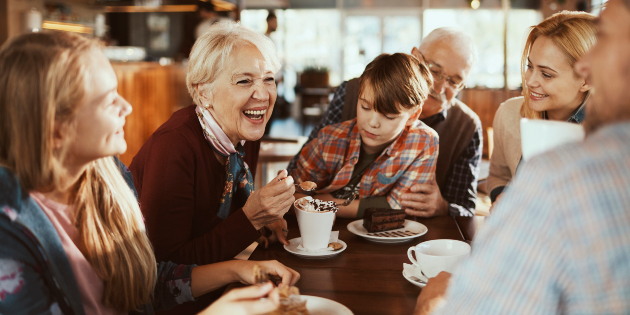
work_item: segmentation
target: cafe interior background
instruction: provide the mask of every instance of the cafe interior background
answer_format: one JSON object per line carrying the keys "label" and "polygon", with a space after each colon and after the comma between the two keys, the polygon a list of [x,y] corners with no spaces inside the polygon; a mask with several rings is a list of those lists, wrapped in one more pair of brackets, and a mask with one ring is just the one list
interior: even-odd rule
{"label": "cafe interior background", "polygon": [[[274,115],[262,144],[256,181],[258,188],[285,167],[325,112],[336,87],[345,80],[360,76],[368,62],[381,53],[409,52],[432,30],[445,26],[460,27],[471,35],[477,44],[479,59],[458,97],[479,115],[484,131],[484,154],[480,178],[487,177],[488,159],[492,151],[492,122],[497,108],[504,100],[521,94],[520,61],[527,28],[562,10],[578,10],[597,13],[604,0],[207,0],[212,2],[217,12],[215,19],[232,19],[262,33],[267,31],[266,17],[272,11],[277,17],[277,30],[270,34],[283,64],[278,79],[278,100],[274,109]],[[119,93],[133,105],[133,112],[127,119],[125,129],[128,151],[120,158],[128,165],[145,141],[175,111],[192,103],[185,86],[186,60],[195,39],[195,28],[202,20],[198,12],[198,1],[188,0],[0,0],[0,43],[21,33],[48,30],[75,32],[102,39],[106,44],[103,50],[112,63],[119,81]],[[477,209],[479,215],[487,214],[489,203],[481,180]]]}

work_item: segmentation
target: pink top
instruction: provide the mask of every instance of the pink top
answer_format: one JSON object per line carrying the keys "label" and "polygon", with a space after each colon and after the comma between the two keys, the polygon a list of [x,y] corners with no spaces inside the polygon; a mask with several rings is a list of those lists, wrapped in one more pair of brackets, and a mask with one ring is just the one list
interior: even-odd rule
{"label": "pink top", "polygon": [[57,231],[59,235],[63,247],[73,271],[81,296],[84,309],[86,314],[94,314],[111,315],[118,314],[112,309],[105,306],[102,302],[104,288],[104,284],[85,257],[78,248],[76,244],[78,240],[78,231],[72,222],[71,210],[70,206],[58,203],[46,198],[43,194],[33,191],[30,195],[39,205],[44,211]]}

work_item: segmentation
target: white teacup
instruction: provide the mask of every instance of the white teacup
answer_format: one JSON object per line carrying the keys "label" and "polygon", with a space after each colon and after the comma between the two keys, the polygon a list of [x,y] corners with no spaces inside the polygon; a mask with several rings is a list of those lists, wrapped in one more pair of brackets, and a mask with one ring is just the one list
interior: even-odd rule
{"label": "white teacup", "polygon": [[[296,206],[297,200],[294,203],[298,225],[300,230],[302,247],[310,251],[315,251],[327,248],[329,241],[335,217],[335,212],[331,211],[323,212],[319,212],[305,211],[300,209]],[[307,199],[312,197],[303,197]]]}
{"label": "white teacup", "polygon": [[526,161],[532,157],[550,150],[567,143],[582,141],[585,136],[584,128],[580,125],[566,122],[522,118],[520,122],[522,153],[523,160]]}
{"label": "white teacup", "polygon": [[[445,239],[438,239],[424,242],[409,248],[407,253],[409,258],[414,265],[420,268],[425,275],[430,278],[437,276],[442,271],[446,271],[452,273],[465,258],[469,256],[471,248],[469,244],[461,241]],[[411,253],[415,251],[415,259]]]}

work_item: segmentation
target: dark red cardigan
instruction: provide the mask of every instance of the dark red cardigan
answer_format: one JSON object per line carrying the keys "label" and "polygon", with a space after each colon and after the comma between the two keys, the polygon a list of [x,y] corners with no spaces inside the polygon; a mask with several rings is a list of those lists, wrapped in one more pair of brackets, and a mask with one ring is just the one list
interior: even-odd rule
{"label": "dark red cardigan", "polygon": [[[216,158],[211,147],[204,138],[201,127],[195,112],[195,104],[175,112],[146,142],[134,158],[129,168],[133,176],[149,238],[153,246],[157,261],[170,261],[180,264],[193,264],[202,265],[231,259],[255,241],[260,235],[247,218],[242,210],[245,200],[233,200],[230,216],[223,221],[216,216],[225,181],[225,168]],[[220,289],[198,298],[196,302],[185,303],[161,314],[196,314],[205,308],[222,294],[224,290]],[[246,152],[245,160],[254,176],[256,170],[260,141],[249,142],[245,144]]]}
{"label": "dark red cardigan", "polygon": [[[147,231],[158,261],[170,261],[180,264],[207,264],[231,259],[257,239],[260,235],[249,221],[242,210],[245,200],[233,200],[232,211],[227,219],[223,220],[216,216],[225,180],[225,168],[216,158],[211,147],[203,137],[202,130],[195,112],[195,106],[191,105],[175,112],[146,142],[134,158],[130,166],[139,198],[141,209],[145,219]],[[248,142],[246,144],[246,161],[254,175],[261,141]]]}

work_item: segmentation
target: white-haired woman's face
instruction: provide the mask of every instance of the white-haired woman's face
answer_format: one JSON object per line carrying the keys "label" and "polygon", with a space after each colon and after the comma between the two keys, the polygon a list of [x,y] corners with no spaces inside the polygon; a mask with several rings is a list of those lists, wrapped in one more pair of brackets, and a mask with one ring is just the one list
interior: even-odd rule
{"label": "white-haired woman's face", "polygon": [[262,137],[267,123],[271,115],[277,96],[275,74],[270,65],[266,63],[264,57],[256,47],[252,45],[235,46],[229,60],[226,65],[212,85],[211,93],[207,93],[210,89],[210,84],[201,84],[198,88],[202,107],[209,104],[208,109],[226,134],[233,143],[243,140],[255,141]]}

